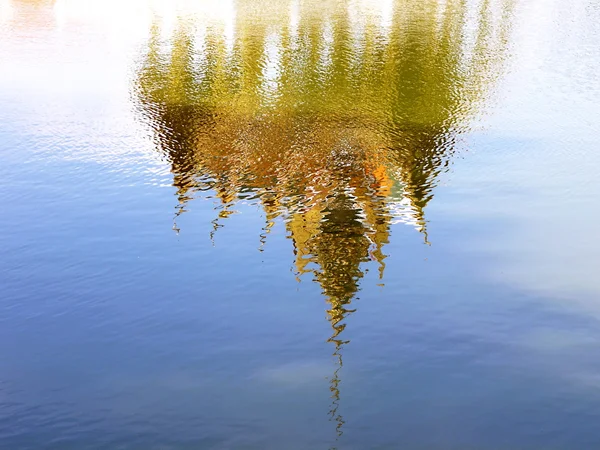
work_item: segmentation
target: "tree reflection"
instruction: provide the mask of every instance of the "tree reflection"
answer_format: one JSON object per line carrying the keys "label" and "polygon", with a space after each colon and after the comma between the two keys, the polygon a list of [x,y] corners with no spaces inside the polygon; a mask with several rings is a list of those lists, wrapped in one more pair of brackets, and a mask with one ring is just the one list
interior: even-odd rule
{"label": "tree reflection", "polygon": [[376,261],[382,279],[385,269],[383,247],[388,242],[391,223],[400,221],[411,224],[427,239],[425,209],[432,197],[438,175],[447,168],[458,140],[485,99],[507,53],[511,0],[468,2],[461,0],[399,0],[388,4],[366,0],[346,2],[337,1],[237,0],[214,17],[208,14],[181,14],[172,33],[164,37],[158,20],[152,28],[145,56],[135,79],[135,102],[142,116],[152,128],[156,145],[170,163],[181,214],[196,195],[217,195],[221,205],[214,223],[216,231],[238,200],[259,201],[266,215],[263,242],[278,217],[284,222],[294,248],[297,275],[312,273],[327,299],[337,368],[331,380],[332,402],[331,415],[341,436],[343,420],[338,412],[343,341],[341,335],[367,261]]}

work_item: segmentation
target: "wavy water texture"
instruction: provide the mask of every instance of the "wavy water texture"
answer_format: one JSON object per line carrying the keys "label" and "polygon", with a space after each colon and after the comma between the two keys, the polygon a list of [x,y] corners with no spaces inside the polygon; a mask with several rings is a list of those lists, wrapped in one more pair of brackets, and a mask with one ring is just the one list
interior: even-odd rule
{"label": "wavy water texture", "polygon": [[385,266],[384,245],[389,242],[391,224],[400,221],[414,226],[428,243],[425,209],[433,197],[439,175],[448,168],[463,133],[483,107],[508,55],[512,0],[469,2],[461,1],[324,1],[277,0],[266,2],[236,0],[204,13],[183,8],[168,24],[157,15],[133,84],[133,97],[140,117],[151,127],[157,149],[170,164],[179,205],[177,215],[184,213],[189,202],[198,196],[216,197],[221,201],[214,224],[216,232],[240,201],[260,203],[266,217],[262,243],[278,218],[282,219],[294,247],[296,274],[312,273],[330,304],[328,312],[337,367],[331,380],[332,406],[330,413],[341,435],[343,419],[338,413],[343,344],[348,343],[340,338],[361,278],[363,262],[376,261],[382,279]]}

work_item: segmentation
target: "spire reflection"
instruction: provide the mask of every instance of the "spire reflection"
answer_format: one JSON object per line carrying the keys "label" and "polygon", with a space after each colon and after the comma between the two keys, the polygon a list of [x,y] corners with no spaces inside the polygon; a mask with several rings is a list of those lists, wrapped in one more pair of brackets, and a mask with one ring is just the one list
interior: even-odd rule
{"label": "spire reflection", "polygon": [[336,368],[330,380],[332,399],[330,414],[341,437],[344,421],[339,411],[343,346],[350,342],[341,338],[363,274],[363,264],[371,260],[379,266],[379,278],[384,278],[385,262],[384,245],[388,242],[392,223],[410,223],[428,243],[425,210],[432,198],[439,174],[447,170],[456,145],[485,100],[507,54],[511,0],[486,0],[471,3],[460,0],[353,1],[237,0],[219,16],[182,11],[170,36],[161,34],[160,18],[156,18],[134,85],[136,105],[143,120],[152,128],[156,146],[170,163],[178,204],[177,217],[196,196],[217,197],[220,204],[213,224],[215,232],[231,214],[240,199],[259,202],[267,220],[261,235],[261,246],[277,220],[283,221],[294,248],[294,266],[299,277],[311,272],[327,300]]}

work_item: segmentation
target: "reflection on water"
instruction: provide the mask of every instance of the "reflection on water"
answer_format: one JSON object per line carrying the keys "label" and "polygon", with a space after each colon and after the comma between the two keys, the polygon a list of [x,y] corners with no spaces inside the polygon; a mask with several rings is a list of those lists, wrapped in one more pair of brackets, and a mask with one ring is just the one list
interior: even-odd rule
{"label": "reflection on water", "polygon": [[183,9],[179,16],[167,23],[157,17],[134,83],[134,99],[140,114],[152,129],[157,148],[170,163],[179,203],[177,217],[195,197],[218,197],[220,205],[213,224],[215,232],[233,212],[239,201],[260,203],[267,219],[260,239],[263,243],[278,218],[284,223],[293,244],[297,276],[311,273],[326,298],[337,367],[329,382],[332,398],[330,414],[340,436],[344,420],[339,412],[342,348],[347,342],[341,336],[367,260],[378,263],[380,279],[384,277],[385,262],[384,245],[388,242],[391,223],[403,222],[414,226],[428,243],[425,209],[433,197],[437,178],[447,168],[461,134],[480,109],[507,56],[511,0],[468,2],[456,0],[323,2],[292,0],[237,0],[193,14]]}

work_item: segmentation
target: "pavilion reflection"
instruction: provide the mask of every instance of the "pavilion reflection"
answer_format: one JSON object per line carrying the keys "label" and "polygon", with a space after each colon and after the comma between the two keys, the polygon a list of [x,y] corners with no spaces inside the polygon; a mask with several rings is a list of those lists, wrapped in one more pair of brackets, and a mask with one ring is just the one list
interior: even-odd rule
{"label": "pavilion reflection", "polygon": [[376,262],[383,280],[385,265],[384,245],[388,243],[391,224],[400,221],[414,226],[428,242],[424,209],[431,200],[439,174],[447,169],[458,141],[485,100],[507,54],[512,0],[469,2],[461,0],[352,1],[236,0],[215,14],[182,12],[170,33],[165,35],[159,19],[153,24],[146,52],[135,79],[135,101],[140,114],[152,129],[156,146],[170,163],[179,204],[178,215],[195,196],[215,196],[220,200],[215,229],[230,215],[237,201],[258,201],[267,217],[262,240],[277,220],[283,221],[294,247],[294,264],[298,276],[311,273],[326,296],[337,367],[329,383],[332,394],[331,418],[337,423],[337,434],[342,434],[343,417],[338,413],[343,346],[348,342],[341,338],[367,261]]}

